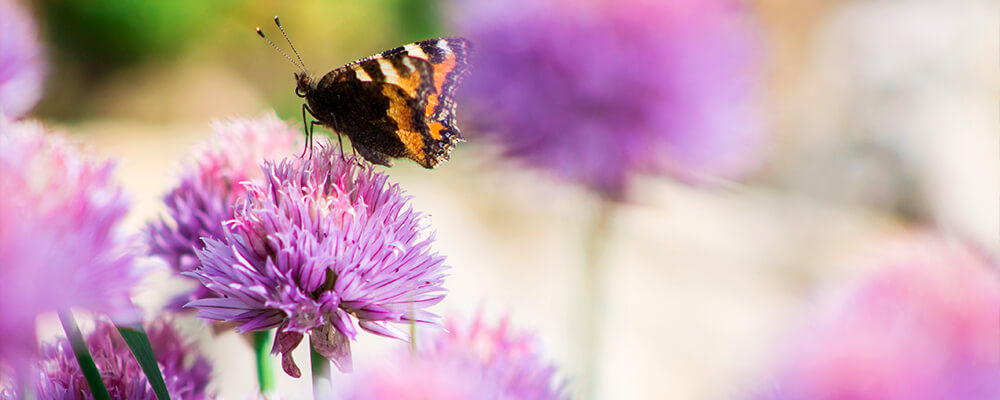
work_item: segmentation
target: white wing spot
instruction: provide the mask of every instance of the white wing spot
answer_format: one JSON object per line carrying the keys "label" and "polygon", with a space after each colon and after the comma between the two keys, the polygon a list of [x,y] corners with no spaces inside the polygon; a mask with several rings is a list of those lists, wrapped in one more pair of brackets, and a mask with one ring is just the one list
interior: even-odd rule
{"label": "white wing spot", "polygon": [[364,69],[359,66],[355,66],[354,68],[356,77],[359,81],[366,82],[370,82],[373,80],[370,76]]}
{"label": "white wing spot", "polygon": [[393,66],[391,62],[385,59],[379,59],[378,62],[381,71],[385,77],[386,80],[390,82],[396,82],[399,80],[399,76],[397,72]]}
{"label": "white wing spot", "polygon": [[411,43],[404,46],[404,48],[409,56],[420,58],[427,60],[428,58],[427,54],[423,50],[419,45]]}

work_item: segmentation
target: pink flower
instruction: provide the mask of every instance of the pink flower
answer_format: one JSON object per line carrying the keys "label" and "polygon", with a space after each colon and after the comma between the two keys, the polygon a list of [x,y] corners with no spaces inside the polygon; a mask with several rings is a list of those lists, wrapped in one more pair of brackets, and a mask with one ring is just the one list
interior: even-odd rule
{"label": "pink flower", "polygon": [[133,266],[134,255],[126,242],[117,234],[116,229],[128,210],[128,204],[119,186],[112,179],[114,164],[81,154],[58,135],[46,134],[42,126],[33,122],[11,122],[0,119],[0,257],[0,359],[23,366],[25,359],[37,349],[34,329],[36,316],[46,312],[79,308],[120,318],[135,316],[129,293],[138,278]]}
{"label": "pink flower", "polygon": [[344,370],[351,370],[350,341],[356,338],[358,327],[371,333],[406,340],[407,336],[392,323],[436,323],[437,317],[425,309],[444,299],[444,258],[432,250],[433,236],[422,214],[413,210],[406,195],[382,173],[377,173],[370,167],[359,167],[356,158],[344,159],[339,149],[327,145],[306,159],[294,157],[264,164],[265,181],[247,184],[247,197],[237,208],[233,219],[226,221],[222,237],[205,239],[206,247],[197,251],[202,264],[186,275],[194,277],[218,296],[191,301],[187,306],[198,308],[198,315],[207,319],[239,323],[239,332],[277,328],[273,352],[282,354],[283,369],[296,378],[301,374],[291,354],[307,334],[314,348]]}
{"label": "pink flower", "polygon": [[[168,208],[167,215],[148,225],[146,235],[151,254],[163,258],[178,275],[190,271],[200,264],[195,251],[204,248],[202,238],[223,238],[223,221],[232,219],[236,201],[244,197],[246,192],[242,182],[263,178],[260,165],[266,160],[282,159],[297,152],[298,129],[279,119],[272,112],[253,119],[236,118],[214,124],[216,134],[196,152],[192,162],[187,165],[178,185],[163,197]],[[181,294],[167,307],[178,311],[188,301],[215,296],[207,289],[199,284],[192,292]]]}
{"label": "pink flower", "polygon": [[420,348],[416,356],[411,355],[409,349],[404,349],[392,360],[360,373],[347,385],[344,399],[353,400],[424,399],[499,399],[544,400],[568,399],[564,384],[555,383],[555,367],[542,362],[537,340],[533,335],[510,331],[505,318],[496,325],[485,324],[478,316],[469,326],[459,326],[453,323],[447,325],[448,332],[437,332],[427,345]]}
{"label": "pink flower", "polygon": [[880,268],[873,275],[852,290],[842,302],[819,309],[812,324],[788,349],[789,354],[779,368],[778,380],[768,388],[761,399],[862,400],[1000,399],[1000,273],[997,262],[972,248],[926,235],[911,237],[886,247],[869,261]]}
{"label": "pink flower", "polygon": [[0,113],[12,117],[24,116],[38,101],[42,94],[42,86],[45,70],[41,46],[39,42],[36,24],[29,12],[14,0],[0,0]]}

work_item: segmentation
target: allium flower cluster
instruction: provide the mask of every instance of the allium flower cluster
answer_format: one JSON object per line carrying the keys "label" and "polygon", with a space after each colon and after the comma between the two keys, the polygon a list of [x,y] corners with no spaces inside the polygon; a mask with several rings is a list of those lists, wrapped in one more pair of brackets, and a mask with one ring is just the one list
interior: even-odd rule
{"label": "allium flower cluster", "polygon": [[[267,159],[280,159],[297,151],[296,140],[300,135],[297,130],[271,113],[252,119],[234,119],[214,124],[215,136],[197,150],[193,162],[186,166],[178,186],[172,189],[164,198],[168,214],[147,226],[146,235],[151,254],[163,258],[177,274],[193,270],[199,263],[195,251],[203,247],[202,238],[223,238],[223,221],[232,219],[235,203],[246,194],[241,182],[263,178],[259,164]],[[168,305],[168,309],[179,310],[188,301],[212,296],[210,291],[200,285],[192,291],[179,296]]]}
{"label": "allium flower cluster", "polygon": [[38,348],[35,336],[35,318],[41,313],[80,308],[121,318],[133,317],[133,307],[128,294],[138,279],[133,263],[134,257],[128,244],[116,234],[116,228],[128,210],[128,204],[119,186],[112,181],[113,163],[82,155],[58,135],[46,134],[42,126],[32,122],[9,122],[0,118],[0,199],[0,358],[16,368],[24,367],[26,360]]}
{"label": "allium flower cluster", "polygon": [[756,33],[737,0],[623,1],[597,0],[512,1],[471,0],[455,11],[456,22],[476,45],[473,69],[467,84],[468,101],[485,134],[501,145],[508,156],[583,184],[610,198],[624,197],[630,176],[636,172],[667,173],[687,183],[701,183],[707,180],[738,177],[758,162],[763,131],[754,104],[756,71]]}
{"label": "allium flower cluster", "polygon": [[357,375],[348,386],[343,398],[351,400],[377,400],[431,398],[436,399],[492,399],[545,400],[568,399],[564,385],[555,383],[555,367],[542,363],[536,339],[533,335],[509,331],[506,319],[495,325],[483,323],[481,317],[477,317],[468,327],[449,323],[447,332],[438,332],[427,346],[421,347],[416,358],[406,350],[393,362],[378,365]]}
{"label": "allium flower cluster", "polygon": [[929,235],[909,238],[889,246],[870,261],[882,268],[851,291],[846,299],[819,310],[817,319],[789,348],[789,354],[780,367],[777,381],[767,386],[761,399],[790,400],[878,399],[883,400],[990,399],[1000,398],[1000,271],[998,263],[971,249]]}
{"label": "allium flower cluster", "polygon": [[207,239],[205,248],[197,252],[203,264],[190,274],[220,297],[192,301],[189,306],[199,308],[199,315],[207,319],[236,322],[242,332],[278,327],[273,350],[282,354],[282,366],[289,375],[299,377],[300,373],[290,353],[308,333],[314,348],[346,371],[351,368],[349,340],[356,337],[355,319],[362,329],[381,335],[405,340],[408,336],[388,323],[434,323],[437,317],[424,309],[443,299],[444,258],[431,251],[432,236],[423,225],[423,215],[412,210],[398,186],[387,183],[387,175],[359,166],[353,157],[345,161],[339,150],[329,146],[313,153],[310,159],[291,158],[279,163],[264,163],[264,182],[247,184],[247,199],[237,207],[234,219],[226,222],[222,239]]}
{"label": "allium flower cluster", "polygon": [[10,117],[20,117],[29,111],[41,98],[45,68],[41,47],[35,22],[29,12],[15,0],[0,0],[0,114],[5,114]]}
{"label": "allium flower cluster", "polygon": [[[166,321],[156,321],[147,328],[148,335],[171,397],[175,399],[198,400],[212,398],[205,393],[211,374],[211,366],[205,357],[197,353],[193,346],[184,342],[179,333]],[[95,329],[85,339],[112,399],[157,399],[142,370],[114,325],[105,321],[99,321]],[[40,352],[40,360],[36,363],[35,390],[39,399],[92,399],[90,389],[75,357],[69,341],[64,338],[52,344],[44,344]],[[5,395],[13,399],[13,391],[8,390]]]}

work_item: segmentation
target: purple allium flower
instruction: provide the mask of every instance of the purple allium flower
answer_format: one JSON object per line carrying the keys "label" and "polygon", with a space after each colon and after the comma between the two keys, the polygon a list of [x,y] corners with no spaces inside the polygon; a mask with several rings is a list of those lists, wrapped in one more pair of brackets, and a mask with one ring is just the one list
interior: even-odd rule
{"label": "purple allium flower", "polygon": [[24,116],[41,98],[45,66],[35,22],[29,12],[14,0],[0,0],[0,113],[13,117]]}
{"label": "purple allium flower", "polygon": [[632,172],[668,173],[687,183],[701,183],[713,179],[738,177],[758,162],[763,132],[755,105],[757,33],[737,0],[624,1],[584,0],[495,2],[490,0],[469,0],[453,14],[477,48],[465,93],[484,134],[500,144],[508,156],[589,187],[610,198],[624,197]]}
{"label": "purple allium flower", "polygon": [[128,204],[119,186],[112,181],[113,163],[82,155],[60,136],[46,133],[40,124],[32,122],[9,122],[0,117],[0,251],[0,359],[19,369],[26,366],[26,358],[37,350],[34,326],[36,316],[46,312],[79,308],[110,315],[119,319],[136,317],[128,294],[139,278],[134,267],[134,256],[128,243],[116,235],[116,228],[128,210]]}
{"label": "purple allium flower", "polygon": [[925,234],[907,238],[882,249],[867,262],[880,267],[873,275],[849,292],[846,298],[820,309],[811,325],[787,349],[789,354],[778,368],[778,380],[769,385],[761,399],[786,400],[866,399],[879,400],[1000,399],[1000,265],[977,251]]}
{"label": "purple allium flower", "polygon": [[424,225],[422,214],[412,210],[399,186],[387,183],[386,174],[357,166],[354,157],[345,161],[338,149],[329,146],[313,153],[311,159],[289,158],[278,164],[266,162],[263,168],[266,182],[246,184],[247,198],[237,207],[234,219],[226,222],[223,239],[206,239],[206,247],[197,254],[203,263],[190,274],[220,297],[197,300],[187,305],[199,308],[199,315],[207,319],[236,322],[242,332],[278,327],[273,351],[282,353],[282,366],[290,376],[301,376],[290,354],[306,334],[310,334],[313,347],[344,370],[351,369],[349,340],[356,337],[355,318],[362,329],[381,335],[406,340],[408,335],[386,323],[434,323],[437,317],[424,309],[443,299],[444,258],[431,251],[432,235]]}
{"label": "purple allium flower", "polygon": [[[211,373],[211,366],[205,357],[197,353],[193,345],[184,342],[181,336],[170,323],[160,320],[148,326],[147,333],[169,392],[174,399],[195,400],[211,398],[206,392]],[[157,399],[138,363],[113,324],[99,320],[96,327],[85,339],[112,399]],[[53,344],[43,344],[40,353],[40,358],[36,364],[35,388],[39,399],[93,399],[89,387],[68,341],[64,337]]]}
{"label": "purple allium flower", "polygon": [[[252,119],[234,119],[214,124],[215,136],[197,151],[193,162],[186,167],[179,184],[163,197],[169,214],[152,223],[147,227],[146,236],[151,253],[164,259],[178,274],[192,270],[200,263],[194,250],[203,248],[202,238],[223,238],[223,222],[233,218],[233,208],[237,200],[245,196],[245,190],[241,182],[263,178],[259,165],[266,159],[281,159],[297,151],[296,139],[301,135],[297,130],[271,113]],[[191,300],[215,296],[207,289],[199,285],[193,291],[179,296],[168,305],[169,310],[180,310],[184,304]]]}
{"label": "purple allium flower", "polygon": [[445,399],[499,399],[544,400],[568,399],[564,385],[555,385],[555,367],[542,363],[536,338],[531,334],[510,332],[506,318],[495,326],[483,323],[480,315],[467,327],[449,323],[447,332],[438,332],[427,346],[421,347],[416,358],[406,349],[393,362],[380,364],[355,376],[343,399],[354,400],[412,399],[422,398]]}

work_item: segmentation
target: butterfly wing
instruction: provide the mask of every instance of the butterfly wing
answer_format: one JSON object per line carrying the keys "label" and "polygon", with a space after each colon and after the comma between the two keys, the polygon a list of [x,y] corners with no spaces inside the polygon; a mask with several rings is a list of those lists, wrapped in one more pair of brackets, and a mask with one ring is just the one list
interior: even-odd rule
{"label": "butterfly wing", "polygon": [[468,70],[467,55],[468,41],[458,38],[442,38],[424,41],[402,46],[350,64],[330,72],[320,81],[317,88],[306,96],[315,116],[335,130],[347,134],[360,154],[371,162],[384,165],[392,165],[391,158],[406,157],[427,168],[433,168],[447,159],[450,152],[458,142],[464,141],[457,126],[455,92],[458,83]]}
{"label": "butterfly wing", "polygon": [[424,135],[420,132],[427,130],[423,111],[428,97],[433,90],[431,77],[434,71],[426,60],[407,57],[385,58],[374,56],[347,65],[332,71],[322,78],[315,89],[306,94],[312,114],[325,125],[349,137],[354,148],[371,163],[392,166],[392,158],[407,157],[424,165],[426,156]]}
{"label": "butterfly wing", "polygon": [[412,43],[381,53],[381,57],[388,59],[399,57],[407,57],[425,60],[431,65],[432,71],[429,82],[434,90],[428,94],[423,106],[423,112],[427,129],[421,132],[427,144],[425,167],[431,168],[448,159],[448,155],[457,143],[464,141],[459,129],[456,115],[457,105],[455,94],[460,81],[468,74],[469,66],[468,61],[471,44],[467,39],[455,37],[444,37]]}

